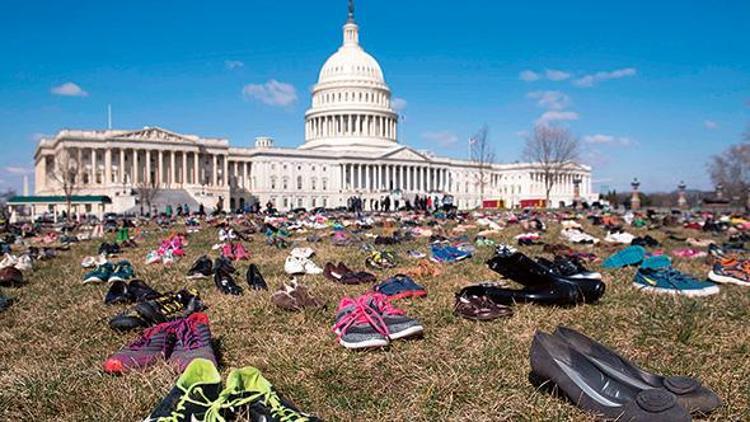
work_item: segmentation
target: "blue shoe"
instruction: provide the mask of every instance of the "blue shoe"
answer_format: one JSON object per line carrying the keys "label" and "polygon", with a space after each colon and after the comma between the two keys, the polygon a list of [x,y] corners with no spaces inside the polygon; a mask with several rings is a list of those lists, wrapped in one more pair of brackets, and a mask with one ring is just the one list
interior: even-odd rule
{"label": "blue shoe", "polygon": [[83,283],[100,283],[108,281],[112,275],[114,270],[113,265],[109,262],[105,262],[104,264],[97,266],[94,270],[89,272],[84,275]]}
{"label": "blue shoe", "polygon": [[662,255],[657,256],[650,256],[644,259],[641,264],[639,268],[650,269],[658,269],[671,267],[672,262],[670,257]]}
{"label": "blue shoe", "polygon": [[426,289],[415,282],[409,277],[401,273],[386,280],[382,283],[374,287],[374,291],[388,296],[390,300],[395,300],[410,297],[419,297],[427,295]]}
{"label": "blue shoe", "polygon": [[441,263],[448,262],[452,262],[452,256],[447,250],[445,246],[437,244],[430,245],[430,248],[432,257],[431,258],[433,261]]}
{"label": "blue shoe", "polygon": [[126,260],[122,260],[115,265],[112,273],[108,281],[124,281],[126,282],[133,278],[135,274],[133,267],[130,262]]}
{"label": "blue shoe", "polygon": [[719,293],[719,287],[710,282],[698,280],[690,276],[669,267],[656,269],[646,268],[639,268],[634,279],[633,285],[640,290],[651,293],[678,295],[690,297],[696,297],[712,295]]}
{"label": "blue shoe", "polygon": [[634,246],[630,246],[617,252],[606,259],[603,263],[601,268],[608,269],[613,269],[620,268],[641,263],[644,259],[646,255],[645,249],[641,246],[636,245]]}

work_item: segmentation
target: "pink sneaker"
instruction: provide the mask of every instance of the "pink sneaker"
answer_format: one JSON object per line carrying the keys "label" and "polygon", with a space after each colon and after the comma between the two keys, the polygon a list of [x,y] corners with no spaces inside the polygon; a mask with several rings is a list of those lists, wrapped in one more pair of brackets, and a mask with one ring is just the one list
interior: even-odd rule
{"label": "pink sneaker", "polygon": [[235,260],[239,261],[240,260],[245,260],[249,259],[249,254],[242,245],[241,243],[236,243],[234,249],[234,254]]}
{"label": "pink sneaker", "polygon": [[367,296],[361,296],[356,299],[345,297],[341,299],[336,315],[336,321],[332,329],[337,335],[337,341],[346,348],[353,349],[374,348],[387,346],[389,342],[389,333],[388,328],[378,310],[371,306],[366,300]]}
{"label": "pink sneaker", "polygon": [[388,328],[389,334],[389,338],[393,340],[419,336],[423,334],[424,329],[420,322],[413,318],[408,317],[403,310],[394,307],[388,297],[380,293],[370,293],[370,298],[368,298],[371,302],[381,314],[383,320]]}
{"label": "pink sneaker", "polygon": [[234,254],[232,249],[232,245],[229,243],[225,243],[222,248],[222,255],[228,259],[233,260],[234,260]]}
{"label": "pink sneaker", "polygon": [[707,256],[706,252],[690,248],[679,248],[681,249],[676,249],[672,251],[673,255],[680,258],[690,259],[703,258]]}

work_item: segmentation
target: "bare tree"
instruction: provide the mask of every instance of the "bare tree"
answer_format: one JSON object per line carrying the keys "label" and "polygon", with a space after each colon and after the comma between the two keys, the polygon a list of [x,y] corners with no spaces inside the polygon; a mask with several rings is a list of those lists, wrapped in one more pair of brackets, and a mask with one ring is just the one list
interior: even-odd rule
{"label": "bare tree", "polygon": [[[750,187],[750,139],[747,139],[748,142],[730,146],[729,148],[720,154],[712,156],[708,164],[708,173],[713,183],[718,186],[720,183],[723,187],[723,193],[730,198],[745,198]],[[750,135],[746,134],[745,137],[750,138]]]}
{"label": "bare tree", "polygon": [[491,181],[491,168],[495,161],[495,153],[488,136],[489,132],[489,127],[485,124],[473,135],[469,141],[470,151],[470,158],[476,170],[475,175],[475,184],[479,187],[480,195],[480,200],[483,204],[485,188]]}
{"label": "bare tree", "polygon": [[143,205],[146,204],[148,212],[150,212],[154,201],[160,190],[159,186],[153,180],[150,182],[143,180],[137,184],[136,189],[140,206],[140,212],[142,216],[144,214]]}
{"label": "bare tree", "polygon": [[536,125],[533,134],[527,137],[524,152],[524,159],[538,165],[541,172],[544,185],[546,206],[550,207],[550,192],[562,173],[579,157],[580,142],[567,128],[544,125]]}
{"label": "bare tree", "polygon": [[70,220],[71,216],[71,206],[73,196],[80,190],[82,183],[79,173],[80,168],[80,164],[76,158],[74,158],[69,149],[65,148],[56,154],[54,161],[54,169],[51,175],[52,179],[56,182],[62,191],[65,198],[67,211],[67,219]]}

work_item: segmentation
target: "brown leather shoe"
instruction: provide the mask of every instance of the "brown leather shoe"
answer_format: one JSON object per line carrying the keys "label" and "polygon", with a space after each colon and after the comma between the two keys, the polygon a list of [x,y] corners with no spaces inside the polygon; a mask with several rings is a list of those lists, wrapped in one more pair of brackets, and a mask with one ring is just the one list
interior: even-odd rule
{"label": "brown leather shoe", "polygon": [[24,282],[24,280],[22,272],[16,268],[12,266],[8,266],[0,269],[0,285],[7,287],[14,287],[22,285]]}
{"label": "brown leather shoe", "polygon": [[493,302],[485,296],[466,296],[457,294],[455,299],[454,312],[455,314],[467,319],[482,321],[488,321],[503,317],[509,317],[513,315],[513,310],[508,306],[497,304]]}
{"label": "brown leather shoe", "polygon": [[326,305],[325,301],[319,299],[312,296],[308,287],[300,284],[295,280],[293,280],[289,283],[292,290],[289,294],[296,299],[298,305],[304,308],[318,308],[325,307]]}

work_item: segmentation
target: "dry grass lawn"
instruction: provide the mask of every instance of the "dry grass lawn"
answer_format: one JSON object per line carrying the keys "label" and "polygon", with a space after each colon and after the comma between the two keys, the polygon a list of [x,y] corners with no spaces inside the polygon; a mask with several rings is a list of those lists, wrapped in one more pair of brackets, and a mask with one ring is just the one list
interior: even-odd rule
{"label": "dry grass lawn", "polygon": [[[429,290],[426,298],[398,303],[408,314],[421,320],[426,330],[422,340],[396,342],[383,351],[351,352],[337,345],[330,330],[337,301],[343,296],[363,293],[369,286],[341,287],[319,276],[303,278],[316,294],[328,301],[328,311],[291,313],[278,310],[269,302],[270,292],[247,292],[241,297],[223,296],[209,280],[188,283],[184,276],[191,263],[216,241],[216,230],[205,230],[191,237],[187,257],[170,268],[143,265],[147,249],[156,245],[161,234],[153,228],[138,248],[121,255],[134,263],[139,276],[161,292],[194,284],[210,307],[207,311],[219,349],[222,375],[248,364],[259,368],[268,379],[303,409],[330,421],[490,421],[591,420],[590,416],[563,401],[534,390],[528,380],[530,343],[535,330],[551,331],[559,324],[571,326],[610,346],[647,369],[669,375],[697,376],[723,399],[725,405],[709,418],[716,421],[750,420],[750,288],[722,287],[720,295],[697,300],[646,295],[631,287],[633,268],[606,273],[607,292],[599,304],[560,309],[529,305],[517,306],[513,318],[485,323],[471,322],[452,315],[453,293],[470,282],[498,279],[483,264],[493,251],[481,248],[471,261],[447,266],[440,277],[418,280]],[[166,364],[116,378],[99,370],[107,356],[135,338],[137,333],[119,334],[110,329],[105,321],[122,308],[103,305],[106,285],[82,285],[81,258],[96,251],[98,242],[81,243],[54,260],[39,263],[22,289],[4,289],[5,294],[17,298],[17,303],[0,316],[0,420],[69,421],[134,421],[143,419],[171,387],[178,374]],[[275,286],[284,279],[283,262],[287,252],[269,248],[258,234],[248,246],[269,283]],[[329,260],[342,260],[353,268],[362,269],[365,255],[356,248],[335,248],[325,241],[314,246],[320,266]],[[677,267],[698,275],[706,275],[709,267],[701,261],[677,261]],[[426,252],[427,239],[393,247],[408,265],[404,252],[415,247]],[[521,229],[516,226],[504,230],[495,240],[508,241]],[[556,242],[559,227],[553,223],[544,240]],[[242,287],[248,262],[239,264]],[[541,247],[523,248],[530,255],[541,254]],[[661,241],[666,238],[662,232],[648,232]],[[609,250],[598,246],[593,251],[606,256]],[[603,236],[600,228],[589,228],[592,234]],[[665,242],[667,250],[679,245],[671,241]],[[300,245],[305,245],[304,236],[297,235]],[[381,279],[395,271],[378,273]]]}

